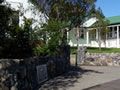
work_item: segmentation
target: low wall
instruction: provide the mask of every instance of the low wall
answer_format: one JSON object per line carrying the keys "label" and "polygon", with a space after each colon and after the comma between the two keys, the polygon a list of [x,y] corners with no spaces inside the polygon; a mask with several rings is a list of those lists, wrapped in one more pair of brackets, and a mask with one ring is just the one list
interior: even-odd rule
{"label": "low wall", "polygon": [[54,56],[42,57],[41,56],[37,57],[33,57],[22,59],[0,59],[0,90],[2,89],[3,90],[37,90],[37,88],[42,82],[59,75],[68,71],[70,67],[70,47],[68,46],[66,46],[61,49],[62,54]]}
{"label": "low wall", "polygon": [[76,62],[76,54],[71,54],[70,57],[70,62],[72,66],[75,66]]}
{"label": "low wall", "polygon": [[105,66],[120,66],[120,53],[86,53],[85,63],[84,64],[88,65],[92,65]]}

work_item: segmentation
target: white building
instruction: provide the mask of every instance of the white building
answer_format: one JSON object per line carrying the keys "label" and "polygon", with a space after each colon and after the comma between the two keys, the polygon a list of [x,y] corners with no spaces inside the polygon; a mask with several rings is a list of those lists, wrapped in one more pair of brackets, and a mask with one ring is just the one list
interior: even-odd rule
{"label": "white building", "polygon": [[[105,46],[108,48],[120,48],[120,16],[115,16],[113,17],[106,18],[110,21],[108,22],[110,22],[108,26],[110,29],[110,30],[107,36],[108,36],[106,42],[106,46],[105,43],[103,42],[102,41],[101,47],[105,47]],[[98,43],[97,43],[96,39],[98,36],[98,32],[96,29],[96,34],[92,35],[89,34],[91,33],[89,33],[91,29],[92,28],[87,28],[89,29],[83,30],[83,34],[80,40],[79,41],[79,46],[85,46],[94,47],[98,47]],[[70,46],[77,46],[77,39],[76,41],[75,36],[73,32],[72,31],[68,34],[70,34],[70,43],[69,41]],[[97,21],[96,18],[91,18],[93,19],[88,20],[84,25],[87,27],[89,27]]]}
{"label": "white building", "polygon": [[[35,25],[40,26],[41,23],[45,23],[45,16],[36,9],[35,9],[34,5],[29,2],[27,1],[29,0],[5,0],[5,2],[4,3],[9,5],[10,7],[16,11],[19,10],[20,11],[19,15],[20,13],[19,18],[19,23],[21,26],[24,22],[23,21],[23,16],[24,16],[29,19],[30,18],[34,19],[33,20],[33,27],[37,26]],[[22,13],[22,17],[21,15]]]}

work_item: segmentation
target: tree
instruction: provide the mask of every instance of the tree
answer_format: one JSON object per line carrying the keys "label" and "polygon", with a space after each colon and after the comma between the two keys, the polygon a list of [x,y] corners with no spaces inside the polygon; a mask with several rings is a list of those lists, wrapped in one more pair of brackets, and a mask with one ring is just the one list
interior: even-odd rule
{"label": "tree", "polygon": [[3,1],[5,0],[0,0],[0,5]]}
{"label": "tree", "polygon": [[106,19],[105,18],[103,14],[101,9],[99,7],[98,10],[97,9],[94,15],[95,16],[97,20],[93,26],[96,28],[97,35],[96,40],[99,46],[99,50],[101,50],[101,45],[103,41],[105,44],[106,47],[106,43],[107,35],[109,30],[107,26],[109,23],[110,22]]}
{"label": "tree", "polygon": [[5,1],[1,0],[0,1],[0,41],[1,39],[0,44],[0,58],[2,54],[6,46],[7,47],[9,46],[5,43],[10,41],[9,40],[8,38],[10,33],[9,26],[10,25],[11,25],[10,21],[12,20],[10,19],[12,15],[13,11],[14,10],[12,10],[8,7],[1,4]]}
{"label": "tree", "polygon": [[[0,31],[0,58],[23,58],[27,56],[32,53],[31,47],[30,44],[31,41],[30,40],[32,32],[31,28],[32,22],[32,21],[33,20],[24,18],[24,24],[23,26],[19,26],[19,11],[12,10],[11,8],[5,5],[0,4]],[[2,3],[1,0],[0,3]]]}
{"label": "tree", "polygon": [[[86,19],[87,16],[88,18],[87,14],[91,9],[91,7],[95,4],[93,3],[97,0],[28,0],[31,2],[36,6],[37,6],[37,7],[40,11],[41,12],[44,14],[47,19],[47,23],[48,22],[52,20],[57,21],[60,23],[66,22],[67,23],[65,27],[64,28],[60,28],[63,35],[64,36],[60,38],[64,38],[62,39],[64,42],[67,36],[67,34],[64,34],[68,31],[73,30],[71,29],[76,28],[78,29],[74,32],[77,32],[76,36],[77,42],[78,42],[82,34],[81,31],[83,27],[82,25]],[[78,43],[77,44],[78,48],[78,52],[79,50],[79,43]],[[64,29],[66,28],[69,30]],[[56,30],[59,31],[59,30],[60,29]]]}
{"label": "tree", "polygon": [[58,54],[60,50],[59,49],[60,46],[62,45],[62,46],[66,45],[67,42],[64,42],[67,40],[63,40],[62,36],[63,37],[64,37],[61,31],[63,27],[64,28],[66,25],[66,23],[62,23],[57,21],[56,21],[53,20],[49,21],[47,25],[45,23],[40,30],[38,30],[40,31],[36,33],[39,35],[36,35],[40,38],[38,40],[42,42],[38,44],[37,45],[37,46],[33,48],[35,55],[39,56],[40,55],[44,55],[42,56],[49,55],[54,55]]}
{"label": "tree", "polygon": [[31,2],[36,6],[37,6],[41,13],[42,11],[43,15],[44,13],[46,17],[48,17],[49,20],[53,19],[58,21],[61,22],[65,22],[69,23],[66,27],[70,28],[68,29],[71,30],[71,28],[76,27],[81,25],[82,22],[83,24],[86,14],[87,13],[88,13],[90,9],[96,0],[28,0]]}

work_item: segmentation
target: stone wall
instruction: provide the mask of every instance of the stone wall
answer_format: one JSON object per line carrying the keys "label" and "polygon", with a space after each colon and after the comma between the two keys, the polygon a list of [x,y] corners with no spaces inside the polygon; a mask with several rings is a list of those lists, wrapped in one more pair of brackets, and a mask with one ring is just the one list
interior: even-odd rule
{"label": "stone wall", "polygon": [[84,64],[84,60],[86,56],[87,48],[86,46],[79,46],[79,49],[78,56],[79,54],[78,59],[78,64],[80,65]]}
{"label": "stone wall", "polygon": [[86,54],[85,63],[83,64],[87,65],[91,65],[104,66],[120,66],[120,53],[88,53]]}
{"label": "stone wall", "polygon": [[59,75],[68,71],[70,67],[70,47],[68,46],[64,46],[66,47],[61,48],[61,54],[54,56],[40,57],[42,56],[37,57],[33,57],[22,59],[0,59],[0,90],[37,90],[37,88],[42,82]]}
{"label": "stone wall", "polygon": [[71,54],[70,57],[70,64],[73,66],[75,66],[76,62],[76,54]]}

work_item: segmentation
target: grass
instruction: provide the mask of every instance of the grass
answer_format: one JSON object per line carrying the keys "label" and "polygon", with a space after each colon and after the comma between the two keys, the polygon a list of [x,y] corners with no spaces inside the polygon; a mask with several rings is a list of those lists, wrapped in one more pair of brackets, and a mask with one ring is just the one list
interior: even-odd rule
{"label": "grass", "polygon": [[[92,53],[120,53],[120,48],[102,48],[100,52],[99,48],[89,47],[87,48],[87,52]],[[71,52],[72,54],[77,52],[77,47],[71,47]]]}

